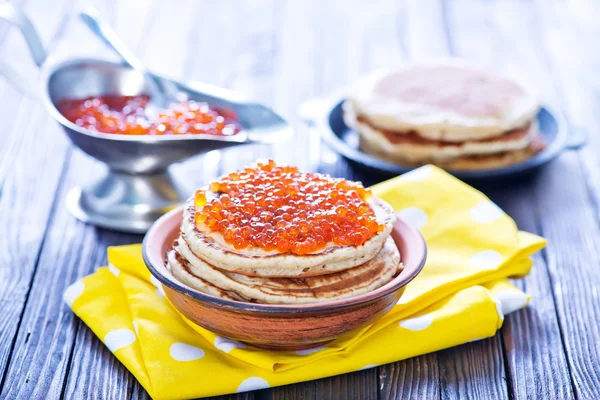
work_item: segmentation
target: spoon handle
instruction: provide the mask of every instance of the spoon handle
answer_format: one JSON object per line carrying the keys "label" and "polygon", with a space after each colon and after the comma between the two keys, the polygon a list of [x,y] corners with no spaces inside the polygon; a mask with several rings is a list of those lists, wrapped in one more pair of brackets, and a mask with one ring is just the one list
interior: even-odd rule
{"label": "spoon handle", "polygon": [[19,28],[26,41],[32,56],[37,65],[41,66],[47,58],[47,53],[35,28],[31,22],[21,9],[11,3],[2,3],[0,6],[0,20],[5,20],[11,24]]}
{"label": "spoon handle", "polygon": [[80,17],[83,21],[92,31],[95,35],[101,39],[110,47],[132,68],[144,76],[149,86],[153,102],[164,106],[168,106],[168,100],[163,87],[162,82],[149,72],[145,66],[125,44],[111,27],[97,18],[93,10],[87,10],[80,13]]}
{"label": "spoon handle", "polygon": [[[31,54],[36,64],[41,67],[47,58],[47,54],[39,35],[32,23],[19,7],[11,3],[0,3],[0,21],[4,20],[13,26],[19,29],[25,40]],[[33,99],[38,99],[39,95],[38,84],[37,80],[27,76],[22,75],[16,66],[11,65],[11,57],[6,57],[0,61],[0,76],[5,78],[13,87],[23,94]]]}

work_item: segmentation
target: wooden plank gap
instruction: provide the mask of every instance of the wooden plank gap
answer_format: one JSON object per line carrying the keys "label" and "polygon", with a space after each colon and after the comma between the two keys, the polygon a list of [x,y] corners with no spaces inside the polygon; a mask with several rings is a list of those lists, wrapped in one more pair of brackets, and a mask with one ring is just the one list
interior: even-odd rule
{"label": "wooden plank gap", "polygon": [[151,36],[147,34],[157,21],[159,7],[156,7],[154,1],[153,4],[150,8],[150,12],[145,21],[143,25],[144,27],[143,29],[144,33],[141,38],[137,44],[134,48],[139,58],[144,50],[148,48],[153,48],[147,43]]}
{"label": "wooden plank gap", "polygon": [[[503,336],[500,341],[500,344],[503,357],[504,376],[507,390],[508,398],[511,400],[515,398],[514,392],[516,394],[514,383],[512,377],[510,366],[510,361],[509,359],[505,341]],[[502,331],[504,324],[499,333],[502,335]]]}
{"label": "wooden plank gap", "polygon": [[449,4],[445,1],[441,1],[440,6],[442,25],[442,30],[444,33],[444,35],[448,52],[452,56],[456,56],[456,49],[452,33],[450,27],[450,22],[448,17],[449,13]]}
{"label": "wooden plank gap", "polygon": [[[66,396],[67,387],[69,380],[68,378],[70,373],[76,346],[77,342],[76,339],[72,341],[69,351],[67,363],[65,371],[65,379],[63,379],[61,391],[61,400],[64,399],[70,400]],[[84,325],[83,321],[77,317],[76,324],[76,329],[75,327],[74,337],[77,338],[82,325]],[[57,190],[57,193],[61,191]],[[130,398],[132,396],[127,396]]]}
{"label": "wooden plank gap", "polygon": [[378,400],[382,400],[382,389],[384,384],[381,379],[382,369],[381,371],[381,366],[378,366],[374,369],[376,369],[376,387],[377,391],[376,395]]}

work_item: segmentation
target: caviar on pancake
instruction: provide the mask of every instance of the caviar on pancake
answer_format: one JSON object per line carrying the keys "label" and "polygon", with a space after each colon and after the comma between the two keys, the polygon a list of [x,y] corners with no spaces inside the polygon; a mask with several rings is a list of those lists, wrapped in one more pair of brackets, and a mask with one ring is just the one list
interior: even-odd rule
{"label": "caviar on pancake", "polygon": [[257,247],[269,251],[289,252],[300,255],[312,253],[325,247],[329,243],[341,246],[360,246],[372,237],[385,229],[384,225],[377,222],[375,214],[368,203],[372,193],[360,183],[316,173],[302,173],[295,167],[276,165],[273,160],[265,160],[238,172],[232,173],[210,184],[208,190],[216,197],[208,196],[206,190],[198,190],[195,195],[195,225],[200,226],[205,225],[213,231],[221,233],[225,241],[238,249]]}
{"label": "caviar on pancake", "polygon": [[149,101],[149,96],[143,95],[132,96],[110,95],[95,97],[90,97],[82,99],[64,99],[59,104],[58,109],[68,120],[86,129],[105,133],[135,135],[160,135],[199,134],[219,136],[229,136],[237,134],[241,129],[235,115],[232,111],[213,108],[207,104],[193,101],[185,101],[178,104],[173,104],[158,114],[155,118],[149,119],[144,111]]}

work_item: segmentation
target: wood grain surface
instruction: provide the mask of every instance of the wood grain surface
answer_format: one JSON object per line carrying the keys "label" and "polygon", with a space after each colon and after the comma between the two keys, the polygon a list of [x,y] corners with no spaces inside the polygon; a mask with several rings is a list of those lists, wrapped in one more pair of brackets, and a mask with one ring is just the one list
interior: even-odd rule
{"label": "wood grain surface", "polygon": [[[526,309],[509,315],[497,336],[430,354],[345,375],[237,395],[224,396],[220,399],[433,399],[494,398],[527,399],[595,399],[600,397],[600,164],[597,154],[600,150],[600,73],[600,2],[568,0],[468,0],[286,1],[134,0],[18,0],[39,31],[53,61],[82,56],[116,59],[110,51],[90,34],[74,12],[91,4],[153,71],[178,79],[206,82],[238,90],[272,107],[292,123],[296,135],[287,143],[213,152],[173,167],[198,187],[225,172],[241,167],[258,157],[269,157],[301,167],[374,184],[385,177],[356,168],[321,144],[318,132],[302,123],[297,110],[302,101],[337,90],[370,70],[405,61],[456,55],[524,78],[539,90],[543,101],[566,116],[572,137],[585,134],[589,143],[580,151],[568,151],[534,176],[474,184],[510,214],[521,228],[545,236],[551,244],[537,257],[531,274],[515,283],[534,298]],[[130,399],[149,398],[148,394],[84,324],[62,304],[62,292],[71,283],[106,262],[106,246],[141,241],[141,236],[120,234],[85,225],[72,218],[63,204],[67,192],[101,172],[103,167],[72,146],[38,100],[23,96],[0,77],[0,374],[0,398]],[[0,21],[0,63],[8,64],[34,82],[38,73],[18,32]]]}

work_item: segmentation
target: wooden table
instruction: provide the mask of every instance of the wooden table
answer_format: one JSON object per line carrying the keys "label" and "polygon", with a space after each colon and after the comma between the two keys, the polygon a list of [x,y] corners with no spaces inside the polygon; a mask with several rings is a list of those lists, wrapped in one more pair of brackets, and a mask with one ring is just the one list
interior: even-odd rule
{"label": "wooden table", "polygon": [[[600,172],[598,155],[600,140],[594,136],[600,127],[600,5],[589,1],[376,1],[225,1],[95,0],[95,7],[154,71],[185,80],[200,80],[243,91],[270,105],[295,124],[296,136],[286,144],[233,149],[193,159],[176,168],[199,184],[264,156],[305,168],[373,183],[384,178],[359,171],[321,145],[318,134],[301,125],[296,109],[303,100],[332,91],[372,69],[408,60],[451,55],[468,58],[484,65],[522,75],[540,89],[545,101],[565,113],[569,123],[583,127],[590,134],[588,147],[578,152],[570,151],[532,177],[514,181],[488,182],[478,186],[515,219],[520,228],[546,236],[551,244],[536,257],[533,272],[516,284],[534,297],[531,306],[508,316],[501,331],[493,338],[351,374],[240,395],[230,398],[471,398],[591,399],[600,397]],[[103,168],[73,147],[38,101],[24,97],[0,78],[0,397],[8,399],[49,398],[83,399],[88,398],[124,399],[149,397],[134,378],[62,301],[62,292],[70,284],[106,262],[106,246],[142,241],[141,237],[116,233],[80,223],[65,211],[65,194],[75,185],[82,185]],[[112,57],[71,13],[85,2],[72,0],[21,0],[22,5],[40,31],[54,59],[82,56]],[[34,79],[36,71],[17,32],[0,23],[0,60]]]}

